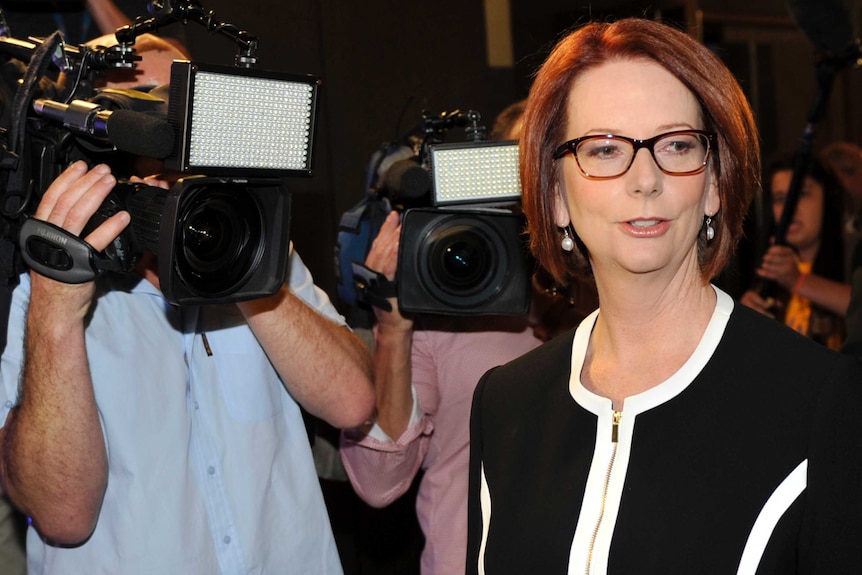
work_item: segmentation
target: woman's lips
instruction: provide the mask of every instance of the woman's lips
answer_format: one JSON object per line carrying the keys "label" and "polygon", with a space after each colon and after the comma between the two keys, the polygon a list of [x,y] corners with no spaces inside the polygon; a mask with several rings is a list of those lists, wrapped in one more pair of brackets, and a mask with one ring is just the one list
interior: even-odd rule
{"label": "woman's lips", "polygon": [[622,226],[626,233],[632,236],[644,238],[658,237],[664,235],[670,227],[670,221],[665,219],[655,218],[640,218],[623,222]]}

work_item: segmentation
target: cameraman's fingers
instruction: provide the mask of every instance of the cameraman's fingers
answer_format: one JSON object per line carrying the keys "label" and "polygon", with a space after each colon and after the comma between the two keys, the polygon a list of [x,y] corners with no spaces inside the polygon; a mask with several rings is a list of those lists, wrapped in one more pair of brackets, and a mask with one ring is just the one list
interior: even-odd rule
{"label": "cameraman's fingers", "polygon": [[40,199],[39,204],[34,215],[39,219],[46,220],[48,216],[54,208],[55,204],[62,194],[79,179],[87,173],[87,167],[85,162],[81,161],[76,161],[64,170],[49,186]]}
{"label": "cameraman's fingers", "polygon": [[129,223],[131,219],[130,214],[126,211],[120,211],[110,217],[84,238],[85,241],[98,251],[104,250],[125,228]]}
{"label": "cameraman's fingers", "polygon": [[390,281],[394,279],[397,268],[397,260],[400,235],[400,224],[396,224],[393,229],[390,225],[390,220],[388,217],[384,225],[389,227],[384,231],[383,227],[375,239],[365,261],[365,265],[369,268],[379,272],[386,276]]}
{"label": "cameraman's fingers", "polygon": [[67,195],[60,199],[49,217],[49,221],[79,236],[84,228],[103,203],[116,184],[115,178],[110,175],[105,175],[85,188],[82,194],[67,203]]}
{"label": "cameraman's fingers", "polygon": [[395,211],[391,211],[386,217],[378,233],[378,237],[381,235],[388,236],[394,233],[400,233],[400,215]]}
{"label": "cameraman's fingers", "polygon": [[394,279],[397,266],[397,241],[381,242],[375,241],[365,260],[365,266],[386,276],[390,281]]}
{"label": "cameraman's fingers", "polygon": [[385,246],[397,241],[400,236],[401,229],[399,215],[394,211],[389,213],[385,219],[372,243],[372,250],[376,248],[379,250]]}
{"label": "cameraman's fingers", "polygon": [[107,166],[99,166],[82,174],[76,165],[72,171],[68,170],[55,180],[46,192],[36,211],[36,217],[48,221],[73,233],[78,234],[115,185],[116,181]]}

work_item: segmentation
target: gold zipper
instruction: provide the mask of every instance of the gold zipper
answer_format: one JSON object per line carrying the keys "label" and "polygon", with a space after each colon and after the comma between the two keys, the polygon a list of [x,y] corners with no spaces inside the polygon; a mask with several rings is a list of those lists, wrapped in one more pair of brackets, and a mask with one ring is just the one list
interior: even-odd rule
{"label": "gold zipper", "polygon": [[589,575],[591,571],[592,558],[597,538],[604,514],[607,498],[611,473],[614,463],[617,450],[618,436],[618,429],[622,414],[621,411],[614,410],[612,416],[612,428],[611,433],[612,451],[605,478],[602,496],[599,516],[590,541],[587,557],[586,575]]}
{"label": "gold zipper", "polygon": [[613,412],[612,437],[612,442],[616,444],[618,441],[618,431],[619,425],[621,418],[623,412],[615,410]]}

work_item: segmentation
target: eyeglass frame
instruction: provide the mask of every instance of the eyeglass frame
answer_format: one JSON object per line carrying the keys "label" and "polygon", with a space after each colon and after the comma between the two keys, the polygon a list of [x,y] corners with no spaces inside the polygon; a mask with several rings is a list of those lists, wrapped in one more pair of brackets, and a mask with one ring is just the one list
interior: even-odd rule
{"label": "eyeglass frame", "polygon": [[[632,166],[638,152],[642,148],[647,148],[657,167],[665,174],[674,176],[695,175],[703,172],[706,168],[713,148],[717,141],[717,133],[694,129],[692,130],[676,130],[664,133],[642,140],[614,134],[594,134],[568,140],[556,148],[553,155],[553,160],[557,160],[571,153],[575,160],[579,170],[583,176],[596,180],[606,180],[618,178],[627,173]],[[581,166],[577,156],[577,148],[582,142],[592,139],[600,139],[602,138],[612,138],[628,142],[633,147],[633,152],[625,169],[617,175],[609,176],[598,176],[588,174]],[[677,134],[695,134],[703,136],[707,139],[707,149],[701,166],[695,170],[684,172],[673,172],[662,168],[655,155],[654,145],[661,139]]]}

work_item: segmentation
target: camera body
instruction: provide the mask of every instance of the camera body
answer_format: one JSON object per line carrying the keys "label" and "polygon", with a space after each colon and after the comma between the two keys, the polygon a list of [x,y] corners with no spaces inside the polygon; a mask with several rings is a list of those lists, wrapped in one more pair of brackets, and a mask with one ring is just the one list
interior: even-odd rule
{"label": "camera body", "polygon": [[[531,294],[529,256],[524,232],[525,222],[520,212],[520,188],[517,141],[481,141],[431,144],[427,148],[424,166],[429,174],[428,206],[410,207],[404,211],[399,245],[397,289],[399,308],[405,312],[456,315],[522,315],[528,313]],[[420,179],[406,171],[403,179],[412,182]]]}
{"label": "camera body", "polygon": [[280,180],[219,176],[192,176],[179,179],[168,189],[127,182],[119,183],[87,226],[94,227],[122,208],[134,213],[130,226],[103,252],[116,271],[132,271],[139,254],[147,250],[157,255],[160,287],[167,300],[177,304],[220,303],[241,301],[273,294],[279,289],[286,276],[289,248],[289,232],[291,213],[291,197]]}
{"label": "camera body", "polygon": [[[369,194],[341,217],[335,259],[339,299],[350,308],[351,325],[369,327],[374,320],[369,306],[388,307],[387,297],[397,297],[400,310],[409,313],[452,315],[524,315],[530,310],[532,265],[524,232],[525,222],[520,212],[520,184],[517,141],[486,140],[478,112],[457,110],[433,116],[424,111],[422,123],[397,141],[387,143],[372,155],[367,180]],[[402,213],[396,280],[390,283],[380,274],[362,265],[386,216],[393,210]],[[444,142],[444,134],[453,127],[464,127],[465,142]]]}

